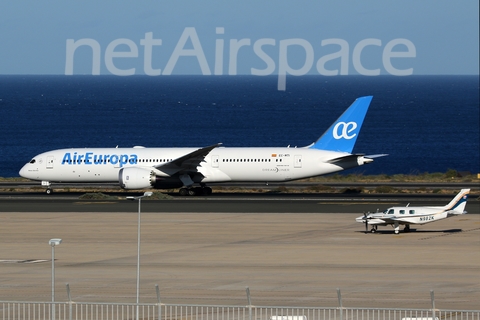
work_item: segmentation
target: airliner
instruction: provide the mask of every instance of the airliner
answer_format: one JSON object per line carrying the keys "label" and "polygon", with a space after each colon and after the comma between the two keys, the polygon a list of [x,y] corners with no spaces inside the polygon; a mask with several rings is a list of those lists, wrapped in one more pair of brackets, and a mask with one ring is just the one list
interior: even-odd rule
{"label": "airliner", "polygon": [[421,225],[468,213],[464,210],[466,205],[468,196],[470,189],[462,189],[447,205],[436,207],[412,207],[408,205],[403,207],[391,207],[382,212],[364,214],[364,215],[356,218],[356,221],[365,224],[365,231],[368,232],[368,225],[372,226],[371,232],[373,233],[377,231],[377,227],[391,225],[394,229],[395,234],[399,234],[400,225],[404,225],[404,231],[409,233],[411,224],[419,224]]}
{"label": "airliner", "polygon": [[258,147],[226,148],[219,143],[199,148],[147,148],[138,146],[131,148],[79,148],[54,150],[39,154],[21,168],[20,176],[41,182],[48,194],[52,193],[52,182],[75,183],[85,183],[98,182],[119,183],[121,188],[130,190],[151,188],[160,189],[179,188],[180,195],[210,195],[213,190],[206,183],[239,182],[280,182],[307,178],[336,172],[370,163],[376,158],[386,154],[369,155],[353,153],[352,152],[373,96],[364,96],[356,99],[351,105],[330,127],[318,140],[307,146],[299,148],[285,147]]}

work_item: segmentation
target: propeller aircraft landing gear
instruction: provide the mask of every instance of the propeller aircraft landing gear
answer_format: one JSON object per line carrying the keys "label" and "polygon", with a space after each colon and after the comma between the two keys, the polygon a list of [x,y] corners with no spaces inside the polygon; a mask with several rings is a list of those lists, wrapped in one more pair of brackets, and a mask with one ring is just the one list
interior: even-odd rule
{"label": "propeller aircraft landing gear", "polygon": [[395,234],[399,234],[399,229],[400,227],[398,222],[395,222],[394,226],[394,230]]}

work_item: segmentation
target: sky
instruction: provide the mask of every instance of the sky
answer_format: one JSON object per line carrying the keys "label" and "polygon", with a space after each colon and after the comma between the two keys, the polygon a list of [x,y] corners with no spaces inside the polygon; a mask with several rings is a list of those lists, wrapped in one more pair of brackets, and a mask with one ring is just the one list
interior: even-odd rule
{"label": "sky", "polygon": [[443,75],[479,74],[479,0],[389,0],[340,1],[326,0],[244,0],[240,1],[210,0],[126,0],[68,0],[8,0],[0,2],[0,75],[13,74],[111,74],[121,76],[148,74],[152,76],[181,74],[220,75],[279,75],[279,89],[282,85],[282,76],[312,74],[333,76],[340,75]]}

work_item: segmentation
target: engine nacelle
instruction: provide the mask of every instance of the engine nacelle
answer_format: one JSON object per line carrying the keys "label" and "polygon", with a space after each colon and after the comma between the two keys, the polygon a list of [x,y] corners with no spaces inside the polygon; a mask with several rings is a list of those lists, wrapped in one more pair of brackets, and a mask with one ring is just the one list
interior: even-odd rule
{"label": "engine nacelle", "polygon": [[182,181],[177,177],[171,177],[164,173],[160,171],[153,168],[143,167],[127,167],[119,170],[119,182],[120,186],[124,189],[140,189],[151,188],[164,189],[179,188],[183,186]]}
{"label": "engine nacelle", "polygon": [[119,182],[120,186],[124,189],[139,189],[150,188],[154,186],[156,178],[155,173],[151,169],[138,167],[127,167],[119,170]]}

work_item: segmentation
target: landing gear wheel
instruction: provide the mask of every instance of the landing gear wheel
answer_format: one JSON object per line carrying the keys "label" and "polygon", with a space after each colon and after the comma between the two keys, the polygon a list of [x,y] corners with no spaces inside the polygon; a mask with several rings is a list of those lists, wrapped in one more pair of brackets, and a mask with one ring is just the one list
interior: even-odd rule
{"label": "landing gear wheel", "polygon": [[47,195],[49,195],[53,193],[53,190],[49,188],[47,188],[45,192],[46,192]]}
{"label": "landing gear wheel", "polygon": [[372,233],[376,233],[378,226],[376,226],[376,225],[372,227],[371,232]]}
{"label": "landing gear wheel", "polygon": [[212,194],[212,190],[210,187],[206,187],[202,186],[203,187],[196,187],[186,188],[184,187],[179,190],[179,195],[182,196],[197,196],[204,195],[202,196],[210,195]]}

